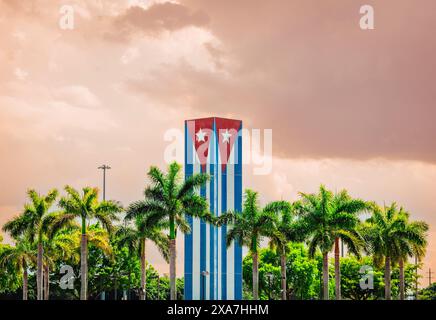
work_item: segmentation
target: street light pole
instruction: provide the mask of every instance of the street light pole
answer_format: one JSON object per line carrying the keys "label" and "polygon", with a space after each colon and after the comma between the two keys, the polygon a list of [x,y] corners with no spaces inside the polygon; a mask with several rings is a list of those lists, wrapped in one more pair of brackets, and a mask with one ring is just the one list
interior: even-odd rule
{"label": "street light pole", "polygon": [[206,300],[206,278],[209,274],[209,272],[207,271],[202,271],[201,273],[203,281],[202,282],[202,287],[203,287],[201,300]]}
{"label": "street light pole", "polygon": [[272,287],[271,284],[273,276],[273,274],[271,273],[267,273],[266,276],[268,279],[268,284],[269,288],[268,293],[268,299],[271,300]]}
{"label": "street light pole", "polygon": [[107,200],[106,199],[106,170],[108,170],[112,168],[108,165],[105,164],[100,166],[97,168],[103,170],[103,201]]}
{"label": "street light pole", "polygon": [[[111,167],[105,164],[100,166],[99,165],[98,169],[103,170],[103,201],[107,200],[106,199],[106,170],[112,169],[111,168]],[[105,300],[106,297],[105,292],[104,290],[101,295],[101,300]]]}

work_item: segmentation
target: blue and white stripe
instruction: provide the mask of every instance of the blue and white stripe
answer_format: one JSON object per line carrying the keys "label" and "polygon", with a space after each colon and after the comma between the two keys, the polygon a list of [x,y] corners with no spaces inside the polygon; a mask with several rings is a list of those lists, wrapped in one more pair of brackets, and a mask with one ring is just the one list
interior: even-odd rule
{"label": "blue and white stripe", "polygon": [[[191,229],[191,233],[185,235],[185,300],[235,300],[242,299],[242,248],[237,242],[232,244],[228,249],[226,245],[227,225],[219,228],[207,224],[196,218],[186,217]],[[213,136],[210,142],[205,172],[211,176],[210,182],[199,191],[202,196],[208,199],[211,212],[218,216],[223,212],[230,210],[240,211],[242,204],[242,135],[240,130],[231,152],[225,171],[222,168],[219,147],[219,139],[214,119]],[[188,131],[188,120],[185,124],[185,176],[187,177],[203,171],[195,149],[195,142]],[[202,276],[202,271],[210,272],[208,276]]]}

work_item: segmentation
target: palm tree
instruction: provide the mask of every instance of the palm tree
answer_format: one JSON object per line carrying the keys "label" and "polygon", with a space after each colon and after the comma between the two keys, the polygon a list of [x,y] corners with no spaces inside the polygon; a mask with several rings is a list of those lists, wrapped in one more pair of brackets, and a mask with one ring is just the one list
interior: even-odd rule
{"label": "palm tree", "polygon": [[77,218],[81,219],[81,247],[80,251],[81,271],[81,285],[80,300],[87,300],[88,293],[87,286],[88,282],[87,278],[88,268],[87,262],[88,250],[87,220],[94,219],[100,222],[103,227],[110,233],[113,228],[112,222],[118,219],[116,214],[122,211],[122,207],[118,202],[112,201],[98,201],[99,192],[97,188],[86,187],[82,189],[82,193],[67,185],[65,189],[67,196],[62,198],[59,202],[59,206],[65,211],[57,220],[54,227],[54,230],[61,228],[66,224]]}
{"label": "palm tree", "polygon": [[50,270],[54,268],[56,261],[71,259],[74,261],[78,261],[78,255],[76,252],[81,238],[74,232],[78,230],[72,226],[66,229],[58,230],[55,234],[49,231],[44,239],[44,257],[43,261],[44,285],[44,300],[49,300]]}
{"label": "palm tree", "polygon": [[275,224],[275,229],[269,236],[269,245],[271,249],[275,249],[280,256],[281,272],[281,284],[282,300],[286,300],[287,298],[286,260],[286,257],[289,252],[288,242],[303,241],[303,235],[299,231],[293,219],[293,207],[289,202],[283,201],[277,201],[269,204],[264,208],[264,212],[273,212],[279,217]]}
{"label": "palm tree", "polygon": [[405,222],[403,227],[403,231],[406,236],[407,237],[397,238],[399,249],[400,247],[400,256],[398,261],[399,265],[400,294],[400,300],[405,300],[405,286],[404,265],[404,261],[408,259],[406,258],[415,256],[420,262],[425,255],[427,243],[427,232],[429,228],[428,224],[422,221],[409,221],[410,214],[406,212],[405,214],[406,216]]}
{"label": "palm tree", "polygon": [[171,300],[176,300],[176,243],[177,229],[186,234],[191,231],[188,223],[185,219],[185,215],[202,218],[207,221],[211,221],[212,217],[208,210],[208,206],[207,201],[195,192],[208,181],[209,177],[205,174],[195,174],[182,181],[181,172],[181,167],[178,163],[174,162],[169,165],[167,174],[164,174],[159,168],[152,166],[148,172],[148,176],[152,184],[145,189],[145,199],[132,203],[125,218],[129,220],[142,215],[149,214],[151,219],[168,223],[169,227],[170,255],[170,296]]}
{"label": "palm tree", "polygon": [[36,242],[38,247],[37,252],[37,300],[43,300],[43,257],[44,253],[43,242],[43,235],[48,229],[52,218],[48,212],[58,196],[58,191],[54,188],[45,196],[38,194],[35,190],[31,189],[27,191],[27,196],[31,199],[31,203],[24,206],[24,210],[19,216],[8,222],[3,226],[3,230],[8,232],[15,238],[27,233],[31,242]]}
{"label": "palm tree", "polygon": [[[146,241],[151,240],[157,247],[166,261],[169,262],[169,239],[161,230],[168,226],[161,221],[157,220],[158,216],[147,213],[149,214],[137,215],[134,221],[135,229],[128,226],[123,226],[119,228],[116,234],[119,246],[126,246],[132,254],[134,252],[139,253],[141,265],[141,285],[140,300],[146,300]],[[130,205],[126,211],[130,218],[136,209],[135,205]]]}
{"label": "palm tree", "polygon": [[381,265],[384,260],[385,268],[385,300],[391,300],[391,265],[399,261],[400,273],[400,298],[404,300],[404,260],[409,256],[415,255],[419,257],[423,256],[426,244],[426,233],[428,229],[428,225],[423,222],[409,222],[409,213],[402,208],[398,209],[396,203],[392,203],[390,206],[381,208],[375,204],[372,204],[372,216],[366,221],[365,230],[365,235],[369,244],[370,251],[373,255],[375,263]]}
{"label": "palm tree", "polygon": [[245,192],[245,198],[242,211],[243,212],[239,213],[232,211],[224,213],[217,219],[216,224],[219,226],[225,224],[229,224],[226,242],[229,247],[232,242],[236,241],[240,244],[249,248],[253,261],[252,273],[253,277],[253,299],[258,300],[259,277],[258,266],[258,255],[259,247],[263,237],[269,237],[273,235],[277,238],[280,238],[279,242],[282,244],[285,240],[276,230],[275,224],[277,220],[276,213],[271,209],[275,208],[277,210],[288,207],[283,203],[270,204],[266,206],[272,210],[268,211],[264,210],[259,206],[258,193],[248,189]]}
{"label": "palm tree", "polygon": [[335,244],[335,266],[336,288],[336,297],[340,299],[339,239],[342,239],[347,246],[350,252],[359,257],[361,248],[364,242],[362,237],[358,231],[359,220],[356,213],[366,208],[367,204],[361,200],[352,200],[345,191],[335,195],[321,184],[318,194],[312,194],[300,193],[302,200],[297,203],[297,209],[301,216],[301,221],[299,221],[299,229],[303,230],[309,237],[309,254],[313,258],[318,247],[323,255],[323,298],[328,301],[329,297],[328,253],[332,250]]}
{"label": "palm tree", "polygon": [[[351,217],[351,219],[347,218],[339,222],[336,234],[334,251],[335,271],[335,295],[337,300],[341,300],[341,287],[340,264],[340,258],[339,239],[345,244],[349,251],[359,257],[360,257],[360,249],[364,244],[364,240],[357,227],[360,221]],[[357,216],[360,213],[369,207],[368,203],[360,199],[355,199],[351,198],[346,190],[342,190],[339,194],[335,195],[334,200],[334,207],[333,211],[337,214],[343,213]]]}
{"label": "palm tree", "polygon": [[23,300],[28,300],[28,268],[31,264],[35,262],[35,253],[31,243],[28,238],[22,237],[16,239],[16,246],[4,246],[0,256],[0,267],[5,268],[10,267],[18,273],[22,273],[23,285],[23,295],[22,293]]}

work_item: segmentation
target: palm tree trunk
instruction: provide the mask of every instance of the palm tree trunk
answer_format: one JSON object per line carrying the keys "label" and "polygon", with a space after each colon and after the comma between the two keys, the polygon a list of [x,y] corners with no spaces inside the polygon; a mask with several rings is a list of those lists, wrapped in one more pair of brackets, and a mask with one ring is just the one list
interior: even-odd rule
{"label": "palm tree trunk", "polygon": [[44,300],[49,300],[49,267],[50,266],[46,265],[44,267]]}
{"label": "palm tree trunk", "polygon": [[386,257],[385,260],[385,275],[384,273],[385,281],[385,300],[391,300],[391,272],[390,257]]}
{"label": "palm tree trunk", "polygon": [[174,217],[170,217],[170,271],[170,300],[177,300],[176,285],[176,236],[175,231],[176,233],[175,222]]}
{"label": "palm tree trunk", "polygon": [[404,269],[404,262],[402,258],[400,258],[399,263],[399,272],[400,290],[400,300],[404,300],[405,298],[405,286]]}
{"label": "palm tree trunk", "polygon": [[23,300],[28,300],[28,276],[27,265],[28,264],[24,263],[23,268]]}
{"label": "palm tree trunk", "polygon": [[253,270],[252,274],[253,278],[253,300],[258,300],[258,252],[256,251],[254,251],[252,255],[253,261]]}
{"label": "palm tree trunk", "polygon": [[127,299],[130,300],[131,300],[131,274],[132,272],[130,262],[129,264],[129,268],[128,272],[129,270],[128,281],[128,292]]}
{"label": "palm tree trunk", "polygon": [[341,300],[341,284],[340,265],[340,261],[339,242],[339,238],[335,238],[335,247],[334,251],[335,265],[335,290],[336,300]]}
{"label": "palm tree trunk", "polygon": [[87,236],[86,234],[82,234],[81,239],[81,286],[80,299],[83,300],[87,300]]}
{"label": "palm tree trunk", "polygon": [[171,300],[175,300],[177,299],[176,288],[176,240],[174,239],[170,239],[170,298]]}
{"label": "palm tree trunk", "polygon": [[145,250],[145,245],[146,239],[142,239],[141,250],[141,287],[140,300],[146,300],[146,269]]}
{"label": "palm tree trunk", "polygon": [[286,255],[284,252],[281,256],[281,280],[282,296],[282,300],[286,300],[287,298],[287,294],[286,296],[287,291],[286,276]]}
{"label": "palm tree trunk", "polygon": [[323,253],[323,299],[325,300],[329,300],[329,275],[328,256],[328,252],[324,252],[326,253]]}
{"label": "palm tree trunk", "polygon": [[42,275],[43,269],[43,246],[41,240],[38,244],[37,259],[37,300],[43,300],[43,273]]}

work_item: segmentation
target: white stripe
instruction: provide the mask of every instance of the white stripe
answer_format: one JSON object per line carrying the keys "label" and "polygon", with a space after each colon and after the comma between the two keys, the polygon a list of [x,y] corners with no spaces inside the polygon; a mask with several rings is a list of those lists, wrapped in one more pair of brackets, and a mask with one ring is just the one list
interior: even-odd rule
{"label": "white stripe", "polygon": [[[218,246],[217,259],[216,261],[218,265],[217,279],[217,283],[218,295],[217,300],[221,300],[222,295],[221,286],[221,279],[222,275],[221,264],[222,259],[221,254],[221,227],[218,228]],[[218,188],[216,193],[218,196],[218,215],[221,215],[222,206],[221,205],[221,197],[219,197],[221,194],[221,167],[219,159],[217,162],[218,171],[217,169],[218,175],[217,174],[218,184]],[[218,154],[218,160],[219,158],[219,152]]]}
{"label": "white stripe", "polygon": [[[235,156],[234,151],[234,147],[231,151],[229,158],[229,161],[227,165],[227,210],[234,210],[234,157]],[[234,300],[234,276],[235,278],[234,269],[234,241],[228,248],[227,251],[227,300]]]}
{"label": "white stripe", "polygon": [[[206,239],[205,243],[206,247],[206,271],[210,272],[208,277],[207,275],[205,280],[206,284],[205,288],[206,292],[206,300],[210,299],[210,275],[211,277],[210,268],[210,240],[211,242],[210,235],[210,225],[206,223]],[[206,198],[208,203],[210,203],[210,184],[206,182]],[[209,160],[208,163],[206,167],[206,172],[210,175],[210,171]],[[210,151],[208,154],[208,160],[210,157]]]}

